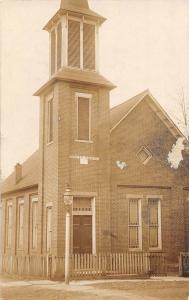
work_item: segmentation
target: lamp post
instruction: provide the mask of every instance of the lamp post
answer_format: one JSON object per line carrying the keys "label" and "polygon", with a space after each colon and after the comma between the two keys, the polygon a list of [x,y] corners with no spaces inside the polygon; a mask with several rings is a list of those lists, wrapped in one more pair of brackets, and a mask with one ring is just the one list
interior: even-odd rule
{"label": "lamp post", "polygon": [[64,194],[64,202],[66,209],[66,213],[65,232],[65,283],[68,284],[69,284],[70,276],[70,239],[71,215],[71,210],[73,201],[73,197],[71,194],[71,190],[69,185],[67,185],[66,190]]}

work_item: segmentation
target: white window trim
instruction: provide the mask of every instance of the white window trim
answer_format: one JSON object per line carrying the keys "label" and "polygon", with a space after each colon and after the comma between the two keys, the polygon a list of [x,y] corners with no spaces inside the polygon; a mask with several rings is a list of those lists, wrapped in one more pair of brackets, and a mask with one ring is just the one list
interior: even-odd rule
{"label": "white window trim", "polygon": [[[129,251],[142,251],[142,203],[143,195],[131,194],[127,194],[126,198],[128,199],[128,245]],[[132,199],[138,199],[138,209],[139,219],[138,232],[139,246],[140,247],[136,248],[129,247],[129,227],[131,227],[134,225],[130,225],[129,222],[129,200]]]}
{"label": "white window trim", "polygon": [[[136,155],[137,157],[143,165],[146,165],[152,157],[152,153],[150,151],[147,147],[143,145],[139,150]],[[140,158],[139,157],[139,153],[143,150],[149,155],[147,159],[146,157],[146,160],[142,162]]]}
{"label": "white window trim", "polygon": [[[93,134],[91,133],[92,129],[92,119],[91,121],[92,114],[91,109],[92,111],[92,94],[79,93],[75,93],[75,97],[77,105],[77,128],[76,137],[75,141],[77,142],[92,143],[94,142],[91,140],[91,136]],[[78,99],[81,98],[85,98],[89,100],[89,140],[80,140],[78,137]]]}
{"label": "white window trim", "polygon": [[6,218],[7,219],[6,224],[6,231],[5,240],[6,248],[9,249],[12,247],[12,219],[11,222],[11,231],[10,242],[10,246],[8,242],[9,240],[9,223],[8,210],[10,206],[12,209],[12,215],[13,213],[13,205],[12,201],[8,201],[7,203]]}
{"label": "white window trim", "polygon": [[80,195],[74,194],[74,198],[80,197],[85,198],[91,198],[91,208],[92,208],[90,212],[84,211],[73,211],[73,206],[72,209],[72,215],[91,215],[92,217],[92,254],[95,255],[96,255],[96,212],[95,197],[91,197],[91,195],[84,194]]}
{"label": "white window trim", "polygon": [[161,195],[147,195],[146,197],[149,203],[149,199],[158,199],[158,247],[149,247],[149,250],[152,251],[162,250],[162,226],[161,222],[162,224],[161,217],[161,202],[163,198],[163,196]]}

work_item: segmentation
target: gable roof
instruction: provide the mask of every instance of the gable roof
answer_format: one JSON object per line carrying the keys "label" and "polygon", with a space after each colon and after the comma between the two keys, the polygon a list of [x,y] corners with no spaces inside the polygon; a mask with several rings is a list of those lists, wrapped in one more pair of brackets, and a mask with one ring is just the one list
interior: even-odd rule
{"label": "gable roof", "polygon": [[16,184],[15,177],[15,171],[2,182],[1,187],[1,193],[3,194],[11,192],[16,191],[38,185],[40,172],[39,163],[39,152],[38,150],[32,154],[22,165],[22,176],[21,180],[17,183]]}
{"label": "gable roof", "polygon": [[110,132],[111,132],[116,128],[117,128],[122,121],[136,108],[139,103],[146,100],[152,109],[176,138],[183,137],[186,139],[182,133],[171,119],[169,116],[162,107],[152,95],[149,90],[146,90],[141,93],[126,101],[117,106],[113,107],[110,112],[110,125],[111,123]]}

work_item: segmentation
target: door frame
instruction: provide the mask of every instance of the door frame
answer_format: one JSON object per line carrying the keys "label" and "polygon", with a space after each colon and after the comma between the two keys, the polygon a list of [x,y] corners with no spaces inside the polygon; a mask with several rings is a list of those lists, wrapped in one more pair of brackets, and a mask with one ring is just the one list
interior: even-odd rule
{"label": "door frame", "polygon": [[[91,215],[92,217],[92,254],[95,255],[96,255],[96,216],[95,201],[95,197],[90,195],[91,194],[86,195],[88,194],[82,195],[78,194],[74,194],[73,200],[74,202],[74,198],[90,198],[91,200],[91,211],[73,211],[73,205],[72,208],[72,216],[77,215]],[[73,225],[72,227],[72,246],[73,244]]]}

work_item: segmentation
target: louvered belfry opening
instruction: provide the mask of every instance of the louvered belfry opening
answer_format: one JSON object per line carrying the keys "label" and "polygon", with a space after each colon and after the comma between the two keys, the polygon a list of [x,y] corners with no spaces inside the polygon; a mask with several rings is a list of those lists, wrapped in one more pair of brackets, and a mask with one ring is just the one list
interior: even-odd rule
{"label": "louvered belfry opening", "polygon": [[62,64],[62,58],[61,60],[62,56],[62,25],[60,22],[57,27],[57,69],[60,69]]}
{"label": "louvered belfry opening", "polygon": [[56,34],[54,29],[51,33],[51,74],[52,76],[55,72],[55,66],[56,56],[55,58],[56,52]]}
{"label": "louvered belfry opening", "polygon": [[83,26],[83,65],[84,69],[95,70],[95,25],[86,23],[84,23]]}
{"label": "louvered belfry opening", "polygon": [[72,20],[68,20],[68,66],[73,67],[80,68],[80,22],[78,21]]}

